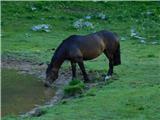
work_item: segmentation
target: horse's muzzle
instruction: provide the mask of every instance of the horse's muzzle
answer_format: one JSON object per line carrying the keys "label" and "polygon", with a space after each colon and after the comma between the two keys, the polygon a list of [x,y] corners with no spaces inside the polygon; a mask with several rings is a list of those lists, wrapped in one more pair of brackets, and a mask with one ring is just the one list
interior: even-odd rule
{"label": "horse's muzzle", "polygon": [[48,88],[49,87],[51,87],[51,84],[48,82],[44,82],[44,86]]}

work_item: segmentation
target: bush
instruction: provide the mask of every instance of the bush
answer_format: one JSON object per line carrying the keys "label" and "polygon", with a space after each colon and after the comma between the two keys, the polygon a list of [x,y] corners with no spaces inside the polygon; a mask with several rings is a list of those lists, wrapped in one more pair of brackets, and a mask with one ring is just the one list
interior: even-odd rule
{"label": "bush", "polygon": [[69,85],[64,88],[64,91],[65,95],[74,96],[78,94],[82,94],[84,90],[85,85],[84,84],[82,81],[78,80],[72,80],[69,84]]}

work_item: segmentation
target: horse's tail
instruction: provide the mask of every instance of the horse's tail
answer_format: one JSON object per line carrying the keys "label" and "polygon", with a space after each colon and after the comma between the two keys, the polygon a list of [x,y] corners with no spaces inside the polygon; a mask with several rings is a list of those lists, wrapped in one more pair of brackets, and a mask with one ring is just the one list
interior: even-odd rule
{"label": "horse's tail", "polygon": [[114,54],[113,63],[114,66],[119,65],[121,64],[121,60],[120,47],[120,43],[118,43],[118,46]]}

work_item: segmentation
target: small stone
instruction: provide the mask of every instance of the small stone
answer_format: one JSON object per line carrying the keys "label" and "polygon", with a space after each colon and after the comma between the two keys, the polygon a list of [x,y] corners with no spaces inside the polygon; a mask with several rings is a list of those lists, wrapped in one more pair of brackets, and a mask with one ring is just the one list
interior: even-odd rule
{"label": "small stone", "polygon": [[83,19],[81,19],[77,20],[77,21],[73,23],[73,27],[77,29],[81,29],[83,26]]}
{"label": "small stone", "polygon": [[45,29],[44,31],[46,32],[50,32],[50,30]]}
{"label": "small stone", "polygon": [[144,44],[146,43],[146,41],[142,39],[139,41]]}
{"label": "small stone", "polygon": [[43,114],[45,113],[39,108],[37,108],[29,114],[32,116],[37,117],[38,117],[42,115]]}
{"label": "small stone", "polygon": [[121,37],[120,39],[121,41],[125,41],[127,39],[125,37]]}
{"label": "small stone", "polygon": [[37,8],[33,6],[31,8],[32,11],[35,11]]}
{"label": "small stone", "polygon": [[46,20],[44,19],[46,18],[41,18],[42,21]]}
{"label": "small stone", "polygon": [[88,28],[93,28],[93,24],[92,23],[88,21],[84,21],[83,19],[81,19],[77,20],[77,21],[73,23],[73,27],[77,29]]}
{"label": "small stone", "polygon": [[42,24],[34,26],[31,28],[33,31],[41,31],[50,32],[51,26],[47,24]]}
{"label": "small stone", "polygon": [[32,36],[28,33],[25,33],[25,37],[27,37],[27,38]]}
{"label": "small stone", "polygon": [[155,41],[150,43],[153,45],[157,44],[159,43]]}
{"label": "small stone", "polygon": [[132,27],[130,36],[132,37],[137,35],[137,31],[136,33],[135,28],[134,30]]}
{"label": "small stone", "polygon": [[83,25],[83,26],[93,28],[93,24],[92,23],[87,21],[88,22],[84,22]]}
{"label": "small stone", "polygon": [[107,19],[106,18],[105,14],[101,13],[98,14],[98,18],[99,18],[103,20]]}
{"label": "small stone", "polygon": [[85,16],[85,19],[91,19],[91,16],[87,15],[89,16]]}
{"label": "small stone", "polygon": [[145,13],[149,16],[153,15],[153,13],[154,12],[148,11]]}
{"label": "small stone", "polygon": [[108,77],[108,74],[105,78],[105,81],[109,80],[112,76],[109,75]]}

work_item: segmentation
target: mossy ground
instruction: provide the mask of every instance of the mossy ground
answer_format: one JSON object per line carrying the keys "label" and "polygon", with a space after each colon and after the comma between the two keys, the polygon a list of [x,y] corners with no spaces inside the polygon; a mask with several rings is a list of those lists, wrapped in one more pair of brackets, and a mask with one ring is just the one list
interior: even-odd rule
{"label": "mossy ground", "polygon": [[[156,120],[160,119],[159,111],[160,107],[159,103],[160,99],[160,57],[160,48],[159,44],[154,45],[150,44],[155,41],[160,42],[160,3],[158,2],[2,2],[2,58],[8,56],[23,60],[28,60],[36,62],[49,62],[53,54],[52,48],[56,48],[61,42],[64,39],[70,35],[77,34],[86,34],[104,29],[107,29],[115,32],[122,38],[123,36],[126,40],[121,41],[121,47],[122,65],[115,67],[114,71],[118,76],[118,80],[106,85],[101,88],[95,87],[88,91],[95,94],[94,96],[86,96],[67,101],[65,104],[59,104],[52,108],[46,109],[46,114],[40,117],[28,118],[26,119],[41,120],[83,120],[104,120],[108,119],[121,120],[142,120],[146,119],[151,120],[151,119]],[[73,22],[87,15],[93,15],[101,12],[107,15],[108,19],[106,20],[93,19],[88,20],[94,24],[94,29],[85,29],[77,30],[73,28]],[[101,70],[103,71],[108,69],[108,63],[106,58],[103,55],[94,60],[85,62],[86,68],[89,70]],[[51,33],[39,32],[35,32],[31,30],[31,26],[39,24],[45,24],[43,23],[53,25]],[[142,44],[138,39],[130,37],[130,32],[132,28],[135,28],[137,32],[139,32],[140,36],[147,38],[146,43]],[[16,117],[6,117],[5,120],[20,119]],[[31,6],[34,6],[38,9],[35,11],[31,11]],[[66,68],[70,64],[65,63],[62,68],[62,69]],[[152,11],[151,15],[147,14]],[[41,20],[42,17],[46,20]]]}

